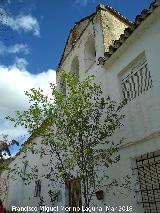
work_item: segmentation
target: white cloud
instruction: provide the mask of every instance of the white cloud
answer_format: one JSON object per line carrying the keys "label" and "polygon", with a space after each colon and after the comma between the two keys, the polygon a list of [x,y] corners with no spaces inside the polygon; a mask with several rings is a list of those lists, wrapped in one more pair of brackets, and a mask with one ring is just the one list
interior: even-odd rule
{"label": "white cloud", "polygon": [[[35,36],[39,37],[40,35],[40,27],[38,22],[37,19],[30,14],[26,15],[20,15],[16,17],[11,17],[13,16],[6,15],[6,17],[1,20],[1,23],[11,28],[11,29],[16,31],[19,32],[23,30],[25,32],[32,32],[34,36]],[[6,14],[6,12],[2,9],[1,8],[1,13]]]}
{"label": "white cloud", "polygon": [[9,114],[13,115],[16,110],[23,110],[27,109],[28,105],[28,101],[24,93],[25,90],[29,90],[31,88],[36,88],[40,87],[44,90],[45,94],[50,95],[50,92],[49,83],[52,82],[56,83],[56,73],[54,70],[50,69],[45,72],[45,71],[38,74],[32,74],[28,71],[26,69],[26,65],[27,61],[24,60],[26,59],[21,58],[17,58],[15,64],[11,66],[8,67],[0,65],[0,70],[0,123],[0,134],[7,134],[14,138],[26,134],[26,130],[23,128],[14,128],[12,124],[2,118]]}
{"label": "white cloud", "polygon": [[26,70],[26,68],[28,64],[29,63],[25,60],[27,59],[21,58],[16,57],[15,59],[15,63],[11,66],[10,65],[10,69],[18,68],[18,69],[22,71],[25,70]]}
{"label": "white cloud", "polygon": [[95,0],[75,0],[75,4],[77,4],[81,6],[86,7],[88,3],[91,3],[89,2],[94,3],[95,3]]}
{"label": "white cloud", "polygon": [[18,53],[29,54],[30,53],[30,49],[27,44],[14,44],[16,45],[9,46],[8,51],[10,53]]}
{"label": "white cloud", "polygon": [[0,40],[0,55],[13,54],[19,54],[17,53],[25,54],[25,55],[30,53],[30,49],[27,44],[20,44],[18,43],[14,45],[8,46],[7,46],[2,42]]}

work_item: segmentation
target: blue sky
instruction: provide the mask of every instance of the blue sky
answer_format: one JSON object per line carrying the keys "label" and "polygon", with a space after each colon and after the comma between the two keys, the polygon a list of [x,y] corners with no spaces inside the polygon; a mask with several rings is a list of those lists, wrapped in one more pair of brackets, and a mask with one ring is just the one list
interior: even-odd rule
{"label": "blue sky", "polygon": [[[30,72],[37,73],[50,68],[56,69],[58,63],[62,54],[63,49],[70,29],[73,27],[75,22],[95,11],[96,5],[101,3],[110,5],[131,20],[134,20],[135,16],[143,9],[148,7],[152,0],[10,0],[11,3],[8,8],[11,14],[15,16],[20,15],[27,15],[29,14],[37,20],[39,27],[39,36],[35,36],[31,31],[26,33],[21,29],[19,33],[15,32],[11,32],[12,36],[7,43],[8,45],[16,43],[23,43],[27,44],[30,49],[30,54],[26,54],[25,58],[28,62],[28,69]],[[15,55],[10,56],[6,57],[7,56],[2,57],[1,62],[5,64],[8,64],[13,62]]]}
{"label": "blue sky", "polygon": [[13,126],[4,120],[4,115],[13,114],[16,109],[23,110],[27,108],[28,104],[23,91],[33,87],[40,87],[45,90],[46,93],[49,94],[49,82],[55,82],[55,70],[63,52],[64,46],[70,30],[74,25],[74,23],[94,12],[97,5],[101,3],[110,5],[132,21],[134,21],[136,15],[149,6],[152,1],[150,0],[2,0],[9,2],[5,5],[0,4],[0,12],[3,16],[0,15],[0,133],[8,134],[13,137],[17,137],[21,135],[25,135],[26,131],[22,128],[18,129],[13,128]]}

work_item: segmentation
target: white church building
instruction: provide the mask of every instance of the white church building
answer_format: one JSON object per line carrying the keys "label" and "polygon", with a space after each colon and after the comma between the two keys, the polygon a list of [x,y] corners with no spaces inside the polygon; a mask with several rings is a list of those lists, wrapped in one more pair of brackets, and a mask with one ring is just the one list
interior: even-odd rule
{"label": "white church building", "polygon": [[[103,212],[120,212],[147,213],[160,213],[160,98],[158,98],[160,93],[160,1],[156,0],[147,10],[143,10],[141,14],[136,17],[135,22],[131,22],[125,17],[109,6],[99,5],[94,13],[77,22],[70,32],[58,67],[66,71],[73,71],[79,75],[82,81],[88,75],[95,75],[95,81],[101,84],[102,89],[105,96],[109,96],[118,102],[126,98],[128,102],[123,109],[125,116],[125,120],[124,125],[114,137],[116,141],[119,138],[126,138],[120,148],[120,161],[109,169],[110,175],[113,177],[123,178],[127,173],[131,178],[131,191],[120,194],[117,187],[117,196],[110,191],[103,189],[104,195],[103,200],[94,199],[95,205],[103,207]],[[17,180],[12,180],[3,173],[1,179],[0,190],[6,192],[4,203],[8,209],[12,209],[12,206],[38,206],[40,202],[40,197],[44,197],[44,205],[51,206],[48,194],[49,185],[45,179],[35,179],[27,186],[23,183],[22,179],[17,176]],[[32,165],[36,164],[41,168],[42,163],[41,173],[45,173],[45,168],[47,171],[47,159],[42,161],[35,155],[28,153],[25,158],[20,152],[10,166],[14,167],[15,163],[20,165],[22,159],[27,158]],[[54,194],[57,194],[56,206],[63,206],[68,205],[66,197],[65,186],[57,185],[57,189]],[[104,202],[108,206],[108,210],[104,208]],[[57,72],[57,83],[59,83],[59,78]],[[34,138],[33,141],[38,141],[38,138]],[[63,212],[62,209],[56,212]]]}

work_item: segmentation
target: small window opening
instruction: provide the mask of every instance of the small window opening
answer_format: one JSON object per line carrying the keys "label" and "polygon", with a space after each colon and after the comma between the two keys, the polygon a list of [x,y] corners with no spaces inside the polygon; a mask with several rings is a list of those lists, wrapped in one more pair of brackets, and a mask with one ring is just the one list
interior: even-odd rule
{"label": "small window opening", "polygon": [[88,70],[92,65],[95,61],[96,54],[95,45],[95,41],[93,37],[91,36],[90,36],[87,41],[85,45],[84,53],[84,57],[86,70]]}
{"label": "small window opening", "polygon": [[71,66],[71,73],[73,73],[79,75],[79,61],[77,55],[73,60]]}
{"label": "small window opening", "polygon": [[65,81],[61,79],[60,82],[60,88],[64,95],[66,95],[66,82]]}
{"label": "small window opening", "polygon": [[41,181],[40,180],[36,180],[35,183],[35,188],[34,197],[40,197],[41,191]]}

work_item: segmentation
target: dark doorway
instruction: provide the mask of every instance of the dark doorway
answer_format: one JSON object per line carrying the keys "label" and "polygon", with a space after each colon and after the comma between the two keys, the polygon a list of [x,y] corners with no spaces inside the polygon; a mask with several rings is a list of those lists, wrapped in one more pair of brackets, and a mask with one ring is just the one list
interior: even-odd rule
{"label": "dark doorway", "polygon": [[[82,203],[81,192],[81,182],[79,178],[75,178],[77,179],[73,179],[69,181],[69,205],[71,208],[71,209],[70,213],[82,213],[80,212],[82,211],[77,209],[78,206],[81,210]],[[77,208],[72,208],[75,207]]]}

